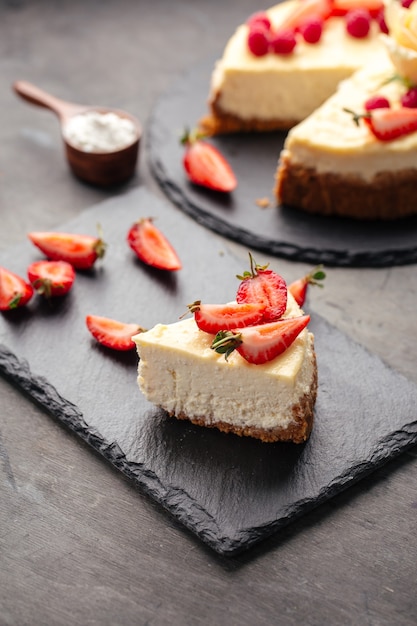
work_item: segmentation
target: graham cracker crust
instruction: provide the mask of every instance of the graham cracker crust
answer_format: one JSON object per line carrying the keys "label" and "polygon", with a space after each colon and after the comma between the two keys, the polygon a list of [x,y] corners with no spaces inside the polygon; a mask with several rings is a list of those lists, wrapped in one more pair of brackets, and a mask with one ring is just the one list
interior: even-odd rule
{"label": "graham cracker crust", "polygon": [[299,164],[295,164],[283,153],[276,174],[276,182],[274,192],[278,202],[287,206],[295,207],[310,213],[328,216],[335,216],[351,218],[358,220],[394,220],[411,216],[417,214],[417,169],[411,169],[395,172],[387,171],[378,173],[374,180],[370,183],[355,175],[346,176],[330,173],[319,173],[313,168],[307,168]]}

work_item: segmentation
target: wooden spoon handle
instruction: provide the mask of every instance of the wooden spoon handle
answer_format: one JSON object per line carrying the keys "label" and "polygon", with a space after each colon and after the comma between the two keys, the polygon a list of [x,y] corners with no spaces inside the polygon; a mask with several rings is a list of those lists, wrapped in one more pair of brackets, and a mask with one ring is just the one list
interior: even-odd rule
{"label": "wooden spoon handle", "polygon": [[14,82],[13,87],[16,93],[25,100],[31,103],[51,110],[63,121],[72,115],[82,112],[86,107],[67,102],[56,97],[35,86],[29,82],[23,80]]}

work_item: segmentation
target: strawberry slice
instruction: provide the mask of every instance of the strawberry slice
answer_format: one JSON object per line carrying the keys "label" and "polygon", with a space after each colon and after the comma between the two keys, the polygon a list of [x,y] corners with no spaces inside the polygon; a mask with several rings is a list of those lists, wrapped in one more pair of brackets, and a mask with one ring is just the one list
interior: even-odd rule
{"label": "strawberry slice", "polygon": [[221,330],[226,330],[235,329],[257,324],[261,322],[266,308],[264,304],[254,303],[246,303],[240,304],[236,303],[220,304],[201,304],[201,301],[195,301],[193,304],[189,305],[189,309],[194,315],[197,326],[202,330],[208,333],[215,334]]}
{"label": "strawberry slice", "polygon": [[319,282],[323,280],[326,275],[323,270],[323,266],[319,265],[307,274],[288,285],[288,290],[294,298],[299,306],[303,305],[305,301],[309,284],[310,285],[316,285],[323,288],[323,284]]}
{"label": "strawberry slice", "polygon": [[88,329],[95,339],[102,345],[113,350],[124,351],[133,350],[135,345],[131,338],[136,334],[144,331],[144,329],[138,325],[133,323],[126,323],[105,317],[93,315],[86,315],[86,324]]}
{"label": "strawberry slice", "polygon": [[69,263],[65,261],[49,261],[43,260],[32,263],[27,270],[29,280],[33,287],[39,294],[49,297],[61,296],[67,294],[73,285],[75,278],[75,272],[73,266]]}
{"label": "strawberry slice", "polygon": [[202,136],[197,133],[190,134],[187,130],[181,140],[186,147],[183,159],[183,165],[190,181],[196,184],[213,190],[227,193],[233,191],[237,185],[237,181],[234,173],[229,163],[216,147],[206,141],[203,141]]}
{"label": "strawberry slice", "polygon": [[377,17],[384,8],[384,4],[382,0],[332,0],[331,16],[335,16],[335,17],[347,15],[350,11],[358,9],[364,9],[368,11],[373,18]]}
{"label": "strawberry slice", "polygon": [[381,141],[390,141],[411,133],[417,131],[417,109],[404,107],[398,108],[385,108],[375,109],[362,117],[364,122],[369,128],[375,137]]}
{"label": "strawberry slice", "polygon": [[264,322],[269,322],[277,320],[282,316],[286,309],[287,303],[287,286],[285,280],[279,275],[273,271],[268,269],[268,265],[262,266],[256,264],[251,254],[249,254],[251,270],[246,272],[241,276],[236,276],[242,281],[237,289],[236,299],[238,303],[255,303],[262,304],[266,307],[263,319]]}
{"label": "strawberry slice", "polygon": [[97,259],[103,257],[105,253],[106,245],[100,237],[85,235],[55,232],[32,232],[28,234],[29,239],[51,260],[60,260],[68,262],[76,269],[88,269],[92,267]]}
{"label": "strawberry slice", "polygon": [[318,17],[325,20],[330,16],[332,9],[332,0],[299,0],[294,9],[284,18],[283,22],[279,24],[279,29],[280,31],[284,29],[296,30],[308,19],[312,17]]}
{"label": "strawberry slice", "polygon": [[259,365],[271,361],[284,352],[293,342],[310,321],[310,315],[304,315],[298,317],[281,319],[274,322],[243,328],[238,331],[220,331],[214,339],[211,348],[221,354],[225,354],[226,361],[231,353],[236,349],[239,354],[249,363]]}
{"label": "strawberry slice", "polygon": [[182,268],[181,262],[176,252],[168,240],[158,228],[153,223],[152,218],[144,218],[133,224],[129,230],[127,236],[127,241],[132,250],[134,251],[140,260],[146,264],[162,270],[178,270]]}
{"label": "strawberry slice", "polygon": [[14,309],[25,305],[32,297],[34,292],[32,286],[26,282],[23,278],[5,268],[0,266],[0,311],[5,311]]}

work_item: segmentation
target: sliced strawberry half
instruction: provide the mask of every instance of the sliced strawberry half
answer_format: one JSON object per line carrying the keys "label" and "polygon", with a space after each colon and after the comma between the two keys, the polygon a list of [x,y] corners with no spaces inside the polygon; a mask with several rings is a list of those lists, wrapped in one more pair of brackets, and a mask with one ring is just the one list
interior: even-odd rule
{"label": "sliced strawberry half", "polygon": [[183,158],[183,165],[190,181],[196,184],[213,190],[227,193],[233,191],[237,185],[237,181],[231,166],[225,158],[216,147],[204,140],[197,133],[191,134],[186,131],[181,141],[185,146],[185,152]]}
{"label": "sliced strawberry half", "polygon": [[182,268],[181,262],[176,252],[171,244],[165,236],[154,224],[151,218],[144,218],[133,224],[129,230],[127,236],[127,242],[131,248],[142,262],[158,269],[167,270],[178,270]]}
{"label": "sliced strawberry half", "polygon": [[101,238],[87,235],[56,232],[32,232],[28,234],[29,239],[51,260],[60,260],[68,262],[76,269],[88,269],[92,267],[98,258],[102,258],[105,253],[106,245]]}
{"label": "sliced strawberry half", "polygon": [[93,315],[86,315],[86,324],[88,329],[94,338],[102,345],[113,350],[124,351],[133,350],[135,345],[131,337],[145,330],[137,324],[121,322],[110,318]]}
{"label": "sliced strawberry half", "polygon": [[285,280],[278,274],[268,268],[268,265],[263,266],[257,265],[250,253],[250,271],[245,271],[243,275],[238,277],[241,281],[236,294],[236,299],[238,303],[255,303],[262,304],[266,307],[263,319],[264,322],[270,322],[279,319],[285,311],[287,306],[287,286]]}
{"label": "sliced strawberry half", "polygon": [[61,296],[67,294],[73,285],[75,278],[75,272],[73,266],[69,263],[65,261],[49,261],[43,260],[32,263],[27,270],[29,280],[33,287],[39,294],[49,297]]}
{"label": "sliced strawberry half", "polygon": [[369,128],[375,137],[381,141],[390,141],[411,133],[417,131],[417,109],[404,107],[398,108],[385,108],[375,109],[363,116],[363,121]]}
{"label": "sliced strawberry half", "polygon": [[323,288],[323,284],[319,281],[323,281],[326,275],[323,270],[323,266],[319,265],[310,272],[302,277],[294,281],[288,285],[288,290],[294,298],[299,306],[303,305],[305,301],[309,285],[316,285]]}
{"label": "sliced strawberry half", "polygon": [[284,352],[295,340],[302,330],[306,327],[310,320],[310,315],[305,315],[294,318],[287,318],[278,320],[274,322],[248,327],[233,331],[220,331],[215,337],[211,346],[215,351],[221,354],[225,354],[226,361],[231,353],[235,350],[249,363],[259,365],[271,361]]}
{"label": "sliced strawberry half", "polygon": [[208,333],[215,334],[221,330],[226,330],[235,329],[257,324],[261,322],[266,308],[264,304],[254,303],[201,304],[201,301],[196,301],[188,307],[193,314],[197,325],[200,329]]}
{"label": "sliced strawberry half", "polygon": [[377,17],[384,7],[384,4],[382,0],[332,0],[331,16],[344,16],[352,10],[361,9],[367,10],[373,18]]}
{"label": "sliced strawberry half", "polygon": [[18,275],[5,268],[0,266],[0,311],[5,311],[15,309],[23,306],[32,298],[34,291],[31,285]]}
{"label": "sliced strawberry half", "polygon": [[284,18],[283,22],[279,24],[279,30],[286,29],[296,30],[308,19],[312,17],[318,17],[325,21],[329,17],[332,11],[332,0],[299,0],[292,11]]}

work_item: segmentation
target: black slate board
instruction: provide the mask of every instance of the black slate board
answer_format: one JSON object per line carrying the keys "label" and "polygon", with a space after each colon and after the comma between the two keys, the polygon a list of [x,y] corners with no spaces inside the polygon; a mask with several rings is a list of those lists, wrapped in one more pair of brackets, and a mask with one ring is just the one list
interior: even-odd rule
{"label": "black slate board", "polygon": [[248,247],[257,249],[279,257],[313,264],[322,263],[329,266],[378,267],[413,263],[417,261],[417,217],[390,223],[362,223],[352,220],[308,215],[298,210],[273,205],[263,210],[255,204],[257,199],[267,197],[271,199],[277,162],[285,137],[285,133],[243,134],[216,137],[211,140],[229,160],[237,176],[239,186],[229,197],[193,185],[186,179],[182,165],[183,148],[179,140],[185,127],[194,128],[207,111],[207,97],[213,60],[193,68],[181,78],[160,98],[155,107],[148,128],[149,155],[150,165],[162,188],[171,200],[186,213],[205,226]]}
{"label": "black slate board", "polygon": [[[232,555],[251,546],[355,482],[417,441],[417,387],[376,358],[313,312],[311,328],[315,331],[320,380],[314,432],[306,445],[269,444],[205,429],[172,419],[145,401],[136,384],[137,355],[113,353],[96,344],[85,329],[84,317],[89,313],[105,315],[126,321],[136,321],[149,328],[158,321],[173,322],[184,312],[186,303],[201,297],[210,302],[233,298],[243,264],[232,256],[220,239],[142,188],[95,206],[60,230],[93,233],[100,222],[110,247],[101,266],[90,273],[78,273],[72,292],[65,298],[48,303],[37,297],[26,309],[0,315],[0,372],[100,453],[219,554]],[[179,252],[185,268],[172,276],[140,265],[125,242],[126,231],[135,220],[151,214]],[[40,257],[36,249],[27,241],[2,256],[0,263],[23,276],[28,263]]]}

